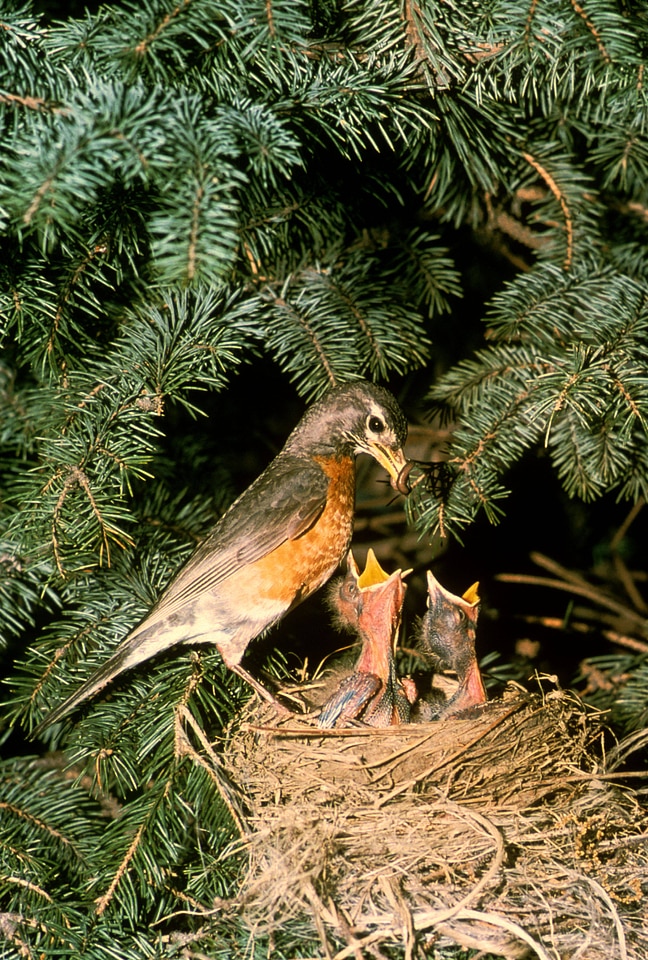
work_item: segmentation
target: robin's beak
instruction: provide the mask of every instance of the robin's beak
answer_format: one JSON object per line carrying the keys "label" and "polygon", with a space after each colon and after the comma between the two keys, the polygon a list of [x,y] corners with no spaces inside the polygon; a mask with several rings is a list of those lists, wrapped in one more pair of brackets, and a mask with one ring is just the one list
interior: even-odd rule
{"label": "robin's beak", "polygon": [[366,442],[366,450],[389,474],[391,487],[406,496],[409,492],[409,486],[407,482],[408,467],[409,463],[401,448],[393,449],[372,440]]}

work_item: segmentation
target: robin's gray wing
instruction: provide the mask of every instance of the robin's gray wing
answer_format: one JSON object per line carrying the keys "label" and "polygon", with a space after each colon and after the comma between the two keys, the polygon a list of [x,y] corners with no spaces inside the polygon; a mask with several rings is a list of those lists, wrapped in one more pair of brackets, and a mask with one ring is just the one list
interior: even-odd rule
{"label": "robin's gray wing", "polygon": [[201,595],[212,590],[242,567],[252,563],[271,552],[288,539],[295,539],[312,527],[325,508],[329,479],[317,463],[305,459],[279,456],[235,502],[210,532],[168,586],[137,631],[154,623],[195,600]]}

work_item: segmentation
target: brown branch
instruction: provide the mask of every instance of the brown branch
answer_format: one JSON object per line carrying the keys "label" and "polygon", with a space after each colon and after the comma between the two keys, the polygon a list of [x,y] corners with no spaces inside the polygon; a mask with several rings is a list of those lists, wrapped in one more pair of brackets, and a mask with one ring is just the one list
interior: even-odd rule
{"label": "brown branch", "polygon": [[420,15],[420,11],[417,5],[412,3],[411,0],[405,0],[404,9],[404,17],[406,25],[405,35],[406,39],[415,50],[417,58],[421,60],[427,60],[425,46],[415,19],[415,14]]}
{"label": "brown branch", "polygon": [[13,883],[17,885],[22,886],[27,889],[38,894],[51,903],[53,899],[44,889],[31,882],[16,876],[9,876],[5,875],[1,878],[7,883]]}
{"label": "brown branch", "polygon": [[563,407],[571,388],[577,383],[581,373],[572,373],[565,385],[562,389],[553,407],[553,413],[559,412]]}
{"label": "brown branch", "polygon": [[332,386],[337,385],[337,379],[333,370],[315,332],[312,327],[304,317],[287,301],[282,297],[275,296],[275,305],[290,314],[293,318],[306,332],[320,360],[329,381]]}
{"label": "brown branch", "polygon": [[585,581],[581,583],[574,582],[573,578],[568,581],[523,574],[511,574],[501,573],[494,576],[498,581],[503,582],[544,586],[585,597],[602,606],[606,607],[633,623],[644,633],[646,627],[646,619],[612,598],[607,596]]}
{"label": "brown branch", "polygon": [[204,197],[204,187],[199,183],[195,198],[192,213],[192,220],[189,243],[188,256],[187,279],[194,280],[196,269],[196,251],[198,238],[201,204]]}
{"label": "brown branch", "polygon": [[299,202],[286,205],[273,209],[271,208],[267,215],[247,222],[242,230],[245,232],[249,232],[272,223],[279,219],[283,220],[302,208],[303,204]]}
{"label": "brown branch", "polygon": [[120,864],[116,873],[106,893],[94,902],[97,904],[96,911],[97,916],[101,916],[108,906],[131,861],[135,855],[140,844],[145,828],[145,824],[141,824],[124,858]]}
{"label": "brown branch", "polygon": [[644,614],[648,613],[648,605],[639,591],[633,578],[618,550],[619,545],[633,522],[645,504],[645,500],[642,496],[633,506],[610,542],[610,549],[616,574],[631,601],[636,609]]}
{"label": "brown branch", "polygon": [[[247,813],[244,806],[244,797],[230,779],[222,763],[210,744],[204,732],[185,704],[191,693],[186,691],[182,703],[177,706],[175,716],[175,753],[178,758],[187,757],[205,770],[216,787],[232,818],[241,839],[245,839],[250,833],[247,823]],[[190,727],[206,754],[207,758],[198,753],[191,742],[182,721]]]}
{"label": "brown branch", "polygon": [[[612,643],[626,648],[638,653],[648,653],[648,644],[633,637],[610,630],[600,630],[601,635]],[[548,629],[565,630],[565,617],[558,617],[525,615],[521,618],[527,623],[539,625]],[[596,632],[596,628],[583,622],[570,620],[569,629],[578,633],[591,634]]]}
{"label": "brown branch", "polygon": [[166,28],[193,0],[181,0],[181,2],[171,11],[163,17],[157,27],[150,34],[140,41],[134,49],[134,51],[138,56],[142,56],[147,52],[147,48],[156,40]]}
{"label": "brown branch", "polygon": [[106,523],[94,497],[88,477],[79,466],[75,465],[68,468],[68,474],[54,509],[52,520],[52,541],[56,565],[60,576],[64,579],[65,575],[60,549],[58,534],[60,519],[64,504],[70,492],[78,486],[83,490],[90,504],[91,509],[100,527],[102,542],[100,550],[100,564],[103,563],[104,550],[105,552],[107,565],[111,565],[110,546],[110,538],[124,550],[125,545],[117,536],[118,531],[131,547],[134,543],[131,537]]}
{"label": "brown branch", "polygon": [[613,630],[602,630],[601,635],[614,644],[625,647],[637,653],[648,653],[648,644],[637,639],[618,632]]}
{"label": "brown branch", "polygon": [[98,256],[108,252],[108,243],[104,241],[93,247],[80,262],[66,283],[59,299],[57,309],[48,340],[46,349],[48,354],[53,351],[55,342],[63,315],[64,308],[70,297],[73,289],[89,264]]}
{"label": "brown branch", "polygon": [[478,501],[483,505],[488,502],[488,496],[484,493],[482,491],[480,487],[473,477],[468,477],[468,483]]}
{"label": "brown branch", "polygon": [[266,16],[268,27],[269,35],[273,38],[275,37],[276,33],[274,22],[274,19],[272,7],[272,0],[266,0],[265,4]]}
{"label": "brown branch", "polygon": [[63,298],[59,302],[52,326],[50,332],[46,348],[46,353],[51,354],[54,348],[54,344],[58,334],[63,311]]}
{"label": "brown branch", "polygon": [[527,16],[524,32],[524,43],[528,45],[531,34],[531,30],[533,21],[539,0],[532,0]]}
{"label": "brown branch", "polygon": [[644,221],[648,221],[648,207],[645,205],[635,201],[627,202],[610,201],[610,204],[613,208],[624,214],[631,214],[639,217]]}
{"label": "brown branch", "polygon": [[76,268],[66,286],[66,296],[68,296],[71,288],[76,284],[88,265],[98,256],[108,254],[108,244],[106,238],[104,241],[95,245],[85,256]]}
{"label": "brown branch", "polygon": [[641,415],[638,405],[629,392],[627,388],[616,374],[611,369],[609,365],[605,365],[605,369],[611,379],[613,384],[626,402],[634,416],[640,419]]}
{"label": "brown branch", "polygon": [[62,579],[65,577],[65,573],[60,552],[58,534],[59,518],[68,494],[73,488],[75,484],[70,473],[66,478],[52,515],[52,542],[55,560],[58,572]]}
{"label": "brown branch", "polygon": [[354,300],[337,284],[329,280],[329,284],[335,291],[342,300],[357,322],[361,331],[368,341],[375,356],[380,364],[384,355],[379,343],[376,339],[374,334],[364,314],[358,307]]}
{"label": "brown branch", "polygon": [[523,151],[522,156],[536,171],[543,179],[560,205],[564,217],[567,243],[567,249],[565,259],[563,265],[563,269],[568,270],[571,266],[573,255],[573,220],[567,202],[563,193],[555,180],[547,170],[529,153]]}
{"label": "brown branch", "polygon": [[13,804],[3,801],[0,804],[0,810],[5,810],[27,821],[34,826],[48,833],[53,837],[62,843],[74,849],[72,842],[57,830],[47,824],[47,823]]}
{"label": "brown branch", "polygon": [[436,87],[440,89],[447,89],[450,85],[450,78],[439,63],[435,64],[431,61],[426,45],[426,41],[433,50],[439,49],[434,38],[426,28],[425,20],[419,5],[411,0],[405,0],[403,15],[405,22],[405,40],[415,49],[416,57],[420,62],[425,64],[431,70]]}
{"label": "brown branch", "polygon": [[463,50],[463,54],[468,62],[472,63],[476,63],[482,60],[491,58],[498,55],[506,46],[503,42],[493,44],[491,43],[481,42],[476,44],[476,49],[469,52]]}
{"label": "brown branch", "polygon": [[62,112],[56,108],[52,104],[44,99],[30,96],[21,96],[16,94],[4,93],[0,95],[0,103],[24,106],[29,109],[40,111]]}
{"label": "brown branch", "polygon": [[52,659],[45,669],[40,678],[31,692],[28,703],[33,704],[41,690],[45,684],[50,674],[58,662],[68,651],[73,645],[86,635],[90,633],[96,628],[98,624],[106,623],[111,619],[110,615],[105,615],[100,618],[88,624],[78,631],[62,646],[57,648]]}
{"label": "brown branch", "polygon": [[29,225],[33,217],[37,211],[43,198],[51,186],[54,181],[55,177],[51,176],[44,181],[36,192],[32,201],[27,210],[23,216],[23,221],[25,225]]}
{"label": "brown branch", "polygon": [[58,662],[64,655],[70,647],[76,638],[72,638],[63,646],[58,648],[49,664],[47,666],[31,693],[28,702],[33,703],[47,681],[50,674]]}
{"label": "brown branch", "polygon": [[447,539],[447,533],[444,520],[445,516],[445,503],[441,502],[439,505],[438,518],[438,528],[439,536],[443,539]]}
{"label": "brown branch", "polygon": [[[470,454],[464,458],[452,458],[449,462],[458,464],[463,470],[477,460],[489,442],[497,438],[497,432],[492,431],[480,438],[478,444]],[[498,374],[494,372],[483,379],[485,380]]]}
{"label": "brown branch", "polygon": [[260,260],[256,259],[248,243],[244,241],[243,246],[244,254],[248,261],[254,282],[264,281],[267,282],[269,278],[261,275],[260,270],[262,265]]}
{"label": "brown branch", "polygon": [[642,496],[633,506],[610,542],[610,549],[616,551],[620,543],[625,536],[629,528],[634,521],[641,510],[645,505],[645,500]]}
{"label": "brown branch", "polygon": [[[86,396],[86,397],[77,404],[78,410],[84,409],[87,405],[88,401],[92,399],[100,393],[107,385],[106,383],[100,382],[93,387]],[[71,420],[67,420],[66,427],[70,424]]]}
{"label": "brown branch", "polygon": [[572,7],[576,13],[584,22],[592,34],[594,38],[600,53],[603,59],[606,64],[611,64],[612,60],[601,38],[600,33],[594,24],[589,18],[583,7],[575,0],[571,0]]}
{"label": "brown branch", "polygon": [[517,242],[531,249],[538,249],[546,245],[547,238],[539,235],[529,227],[523,224],[513,216],[503,211],[494,213],[493,222],[496,227]]}
{"label": "brown branch", "polygon": [[[102,561],[103,551],[105,547],[107,564],[109,567],[111,562],[110,553],[110,541],[109,534],[112,534],[112,538],[123,550],[124,544],[114,535],[117,533],[116,529],[105,522],[94,498],[87,475],[81,470],[75,467],[74,469],[79,484],[86,494],[92,510],[99,524],[101,531],[103,545],[100,551],[100,564]],[[128,543],[133,547],[134,541],[128,535],[124,535]]]}

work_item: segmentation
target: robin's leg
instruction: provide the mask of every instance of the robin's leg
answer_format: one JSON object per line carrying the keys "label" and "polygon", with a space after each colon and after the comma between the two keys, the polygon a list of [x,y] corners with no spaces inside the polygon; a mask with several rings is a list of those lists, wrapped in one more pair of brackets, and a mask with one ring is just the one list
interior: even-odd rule
{"label": "robin's leg", "polygon": [[258,681],[244,668],[239,664],[228,664],[229,668],[243,679],[264,699],[271,704],[279,715],[286,716],[293,716],[292,711],[282,704]]}

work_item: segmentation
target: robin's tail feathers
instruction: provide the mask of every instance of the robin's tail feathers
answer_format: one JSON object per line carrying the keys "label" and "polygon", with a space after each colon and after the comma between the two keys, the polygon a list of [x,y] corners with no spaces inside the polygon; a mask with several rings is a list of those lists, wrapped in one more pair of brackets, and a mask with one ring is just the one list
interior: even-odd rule
{"label": "robin's tail feathers", "polygon": [[[32,739],[38,738],[46,728],[64,718],[84,702],[96,694],[115,678],[125,671],[149,659],[152,655],[151,648],[151,633],[156,633],[155,627],[146,631],[132,635],[120,644],[113,655],[101,666],[71,695],[47,715],[35,728],[30,735]],[[165,648],[158,645],[158,652]]]}

